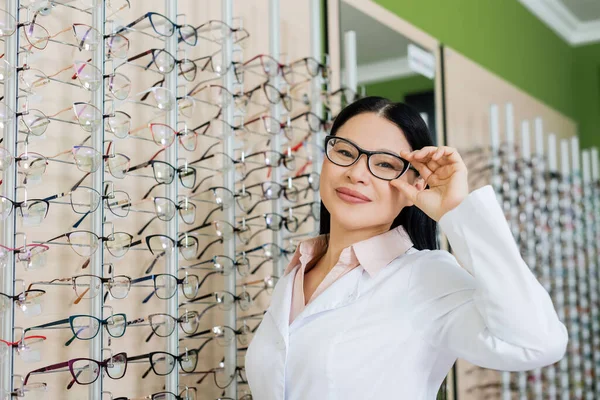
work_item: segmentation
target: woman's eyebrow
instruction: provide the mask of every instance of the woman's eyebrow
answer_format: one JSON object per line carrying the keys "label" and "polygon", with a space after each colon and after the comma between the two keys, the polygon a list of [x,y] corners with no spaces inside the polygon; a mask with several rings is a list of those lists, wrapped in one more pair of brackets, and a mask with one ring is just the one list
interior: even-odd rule
{"label": "woman's eyebrow", "polygon": [[399,157],[400,157],[399,153],[396,152],[389,149],[381,148],[374,151],[382,151],[384,152],[391,153],[398,156]]}

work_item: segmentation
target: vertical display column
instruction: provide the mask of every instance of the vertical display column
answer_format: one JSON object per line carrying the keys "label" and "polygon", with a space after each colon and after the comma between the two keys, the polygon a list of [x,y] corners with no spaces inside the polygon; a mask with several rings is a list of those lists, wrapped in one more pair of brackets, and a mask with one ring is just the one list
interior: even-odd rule
{"label": "vertical display column", "polygon": [[[95,4],[92,10],[92,27],[98,31],[103,39],[105,31],[105,2],[101,0],[95,0]],[[104,330],[100,329],[97,335],[90,340],[89,357],[94,360],[103,360],[103,346]],[[98,68],[104,77],[105,61],[105,41],[101,39],[92,54],[92,64]],[[104,237],[104,208],[102,203],[96,212],[92,214],[92,231],[99,237]],[[91,256],[91,274],[103,277],[103,246]],[[104,124],[97,124],[98,126],[91,133],[91,140],[92,146],[103,154],[104,142]],[[92,187],[99,193],[104,194],[104,163],[102,162],[96,172],[92,173]],[[93,297],[90,302],[90,315],[103,320],[103,295]],[[100,85],[99,89],[91,93],[91,104],[100,110],[101,115],[104,115],[104,85]],[[103,379],[97,379],[93,384],[89,385],[89,399],[101,398]]]}
{"label": "vertical display column", "polygon": [[[167,252],[165,262],[165,273],[178,277],[178,258],[179,252],[176,246],[175,251]],[[179,372],[176,366],[166,377],[166,390],[173,393],[179,393],[178,387],[179,383]],[[167,338],[167,352],[174,355],[180,354],[179,348],[179,329],[174,329],[173,333]],[[176,288],[172,297],[166,301],[166,313],[176,318],[179,316],[178,307],[178,296],[179,290]],[[178,69],[174,68],[165,75],[165,82],[166,88],[174,93],[177,93],[177,87]],[[176,142],[175,144],[165,149],[165,158],[166,162],[172,165],[178,166],[178,146]],[[177,21],[177,0],[165,0],[165,13],[167,18],[172,21]],[[165,39],[165,50],[170,54],[178,54],[178,34],[173,34]],[[167,236],[177,240],[179,237],[178,226],[179,220],[176,216],[166,223]],[[174,200],[178,199],[178,189],[179,179],[173,179],[170,184],[165,185],[165,197]],[[178,107],[176,106],[165,113],[166,125],[173,127],[177,126]]]}
{"label": "vertical display column", "polygon": [[[272,58],[280,62],[280,0],[269,0],[269,51]],[[273,259],[273,275],[279,277],[283,274],[285,258],[279,255]],[[270,105],[270,116],[276,120],[280,120],[282,102]],[[283,214],[283,199],[278,197],[272,201],[272,212],[281,215]],[[280,135],[274,135],[271,140],[271,149],[278,152],[282,149]],[[275,74],[268,79],[270,84],[279,90],[281,89],[281,83],[280,74]],[[278,231],[273,231],[273,241],[279,248],[283,248],[283,237]],[[282,181],[281,168],[273,168],[272,180],[278,183]]]}
{"label": "vertical display column", "polygon": [[[327,60],[323,60],[321,17],[321,0],[311,0],[310,5],[310,28],[311,34],[310,38],[311,48],[311,56],[319,62],[323,61],[326,68],[326,74],[329,66]],[[322,74],[318,74],[311,80],[311,112],[315,114],[319,119],[324,120],[323,103],[321,95],[323,88],[323,79]],[[319,174],[323,160],[323,154],[319,149],[323,142],[323,126],[321,123],[319,131],[311,136],[312,171]],[[315,191],[313,201],[319,203],[320,201],[320,195],[318,191]],[[315,220],[315,235],[319,230],[319,222]]]}
{"label": "vertical display column", "polygon": [[[0,357],[0,398],[10,398],[9,394],[13,388],[13,361],[14,353],[12,346],[5,349],[0,349],[0,354],[6,351],[5,357]],[[15,255],[12,251],[7,253],[7,259],[4,267],[0,266],[0,292],[10,296],[14,295],[15,264]],[[2,121],[3,127],[3,145],[10,155],[14,157],[17,153],[17,120],[12,116],[5,116],[6,120]],[[0,312],[0,338],[14,343],[14,303],[8,300],[6,309]],[[17,174],[15,162],[3,173],[1,189],[3,196],[9,199],[15,199]],[[18,65],[19,34],[15,33],[4,38],[4,60],[13,66]],[[13,212],[2,224],[1,237],[3,245],[9,248],[15,248],[16,212]],[[10,110],[16,110],[17,104],[17,79],[15,75],[4,78],[4,97],[3,101]],[[5,11],[14,16],[18,22],[18,0],[6,0]]]}
{"label": "vertical display column", "polygon": [[[600,180],[599,153],[597,147],[593,147],[590,152],[591,156],[590,164],[591,168],[590,173],[591,177],[590,194],[591,201],[590,206],[590,212],[592,220],[592,230],[591,235],[594,246],[590,250],[590,256],[594,259],[596,263],[600,260]],[[595,390],[598,396],[600,396],[600,351],[595,351],[596,359],[596,369],[597,373],[595,377]],[[600,266],[597,263],[594,277],[600,283]],[[596,337],[600,345],[600,337],[596,336]],[[599,296],[598,292],[594,291],[594,295]],[[600,300],[598,300],[598,305],[600,305]]]}
{"label": "vertical display column", "polygon": [[[225,390],[225,396],[232,398],[237,398],[237,342],[234,338],[224,349],[225,374],[232,377],[232,382]],[[222,61],[222,65],[227,66],[231,64],[233,56],[233,35],[227,33],[223,42]],[[222,0],[222,21],[229,26],[233,26],[233,0]],[[228,103],[225,99],[228,93],[223,93],[224,98],[223,103],[223,118],[226,123],[232,126],[234,125],[234,114],[235,102]],[[224,250],[224,254],[233,259],[236,259],[236,235],[232,235],[230,239],[223,241]],[[225,135],[223,142],[223,152],[226,154],[234,154],[234,140],[233,133],[230,129],[224,128],[229,134]],[[231,309],[226,311],[223,319],[225,326],[233,327],[237,327],[237,313],[236,307],[231,307]],[[235,169],[228,169],[224,176],[224,186],[231,189],[235,194]],[[224,285],[225,291],[236,294],[236,274],[232,273],[225,278]],[[233,79],[234,69],[230,68],[222,77],[223,85],[229,92],[233,92]],[[226,221],[235,227],[235,206],[223,210],[223,216]]]}

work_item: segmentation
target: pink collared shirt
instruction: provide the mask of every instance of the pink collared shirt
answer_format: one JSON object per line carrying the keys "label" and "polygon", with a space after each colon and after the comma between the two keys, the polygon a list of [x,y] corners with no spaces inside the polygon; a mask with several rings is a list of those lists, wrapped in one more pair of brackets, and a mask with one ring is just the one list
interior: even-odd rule
{"label": "pink collared shirt", "polygon": [[291,261],[284,272],[284,276],[298,267],[294,279],[289,324],[303,311],[306,306],[342,276],[359,266],[363,267],[372,278],[393,260],[404,253],[414,245],[411,240],[403,225],[384,233],[356,243],[343,250],[337,263],[326,276],[307,302],[304,295],[304,275],[315,265],[311,261],[322,256],[326,250],[327,244],[327,235],[322,235],[302,241],[298,246]]}

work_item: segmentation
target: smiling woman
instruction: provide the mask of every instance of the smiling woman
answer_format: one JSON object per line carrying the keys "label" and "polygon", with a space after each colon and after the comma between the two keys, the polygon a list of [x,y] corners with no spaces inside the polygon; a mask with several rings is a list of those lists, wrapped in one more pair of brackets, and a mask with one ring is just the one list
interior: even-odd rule
{"label": "smiling woman", "polygon": [[[414,150],[433,145],[428,129],[420,115],[409,106],[401,103],[392,103],[386,99],[377,97],[367,97],[348,106],[338,115],[326,140],[326,154],[329,161],[323,164],[320,190],[322,201],[321,205],[320,234],[330,233],[331,229],[343,228],[349,231],[359,229],[362,237],[369,237],[403,225],[417,249],[438,249],[436,223],[415,206],[407,206],[406,198],[388,182],[397,178],[423,189],[424,183],[413,166],[399,155],[402,150]],[[346,203],[362,196],[371,200],[362,207],[371,209],[358,212]],[[361,149],[378,149],[370,154]],[[366,162],[362,160],[361,154],[367,154]]]}
{"label": "smiling woman", "polygon": [[[450,368],[459,357],[484,368],[518,371],[537,368],[557,362],[565,353],[568,336],[544,287],[537,281],[520,254],[493,188],[489,185],[468,194],[467,168],[455,148],[433,146],[425,121],[409,106],[378,97],[366,97],[346,107],[338,115],[324,144],[326,149],[320,177],[321,211],[320,235],[301,242],[273,291],[271,304],[246,353],[246,375],[254,397],[266,400],[343,399],[390,399],[433,400]],[[450,241],[454,254],[437,248],[437,223]]]}

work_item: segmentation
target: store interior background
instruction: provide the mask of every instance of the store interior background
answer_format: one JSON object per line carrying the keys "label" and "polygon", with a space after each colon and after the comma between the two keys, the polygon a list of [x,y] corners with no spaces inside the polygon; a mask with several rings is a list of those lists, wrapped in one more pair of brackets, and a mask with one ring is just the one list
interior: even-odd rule
{"label": "store interior background", "polygon": [[[578,134],[582,149],[600,145],[598,130],[600,123],[600,2],[591,0],[552,0],[548,1],[524,0],[497,1],[455,0],[451,2],[443,0],[374,0],[378,4],[434,37],[446,46],[451,47],[491,72],[575,121],[578,127]],[[427,88],[425,80],[416,78],[367,84],[367,94],[387,96],[401,100],[405,90],[397,90],[401,85],[407,92],[418,93]]]}
{"label": "store interior background", "polygon": [[[125,24],[150,11],[170,13],[198,26],[206,21],[223,19],[223,4],[232,4],[232,27],[241,24],[251,34],[237,56],[246,62],[261,54],[270,54],[284,64],[310,56],[327,55],[332,74],[322,79],[319,73],[294,90],[294,110],[286,113],[282,104],[275,104],[262,98],[246,107],[242,119],[227,117],[231,127],[250,122],[252,117],[267,113],[280,121],[312,111],[324,116],[323,99],[331,100],[335,107],[343,105],[332,93],[349,85],[346,79],[345,31],[354,31],[356,39],[355,60],[358,94],[381,96],[413,105],[419,110],[430,128],[435,144],[456,147],[479,157],[480,167],[491,161],[505,162],[490,150],[490,132],[496,130],[503,145],[511,125],[517,141],[522,138],[524,122],[529,124],[532,154],[536,150],[534,134],[538,132],[538,121],[543,121],[544,147],[548,148],[549,134],[556,138],[554,156],[559,168],[551,170],[569,182],[570,177],[578,177],[580,171],[561,173],[565,158],[560,145],[565,144],[572,153],[579,154],[579,150],[592,149],[591,157],[598,160],[600,116],[600,0],[275,0],[131,0],[131,8],[120,12],[119,17]],[[232,291],[247,286],[257,298],[248,309],[223,310],[204,316],[202,329],[236,323],[237,312],[257,327],[270,302],[270,290],[287,265],[284,257],[264,256],[266,265],[256,273],[244,277],[233,274],[209,281],[203,286],[201,294],[223,289]],[[460,359],[441,389],[438,400],[481,400],[483,396],[471,388],[515,382],[522,378],[536,378],[535,374],[511,374],[508,381],[495,370],[478,370],[477,379],[473,379],[473,366]],[[572,181],[573,187],[560,181],[562,190],[573,196],[566,209],[555,207],[560,218],[554,219],[552,233],[558,232],[558,249],[563,231],[569,230],[565,240],[572,246],[578,233],[569,217],[589,205],[581,201],[581,193],[596,200],[595,208],[598,219],[592,224],[600,232],[600,180],[597,176],[588,184]],[[16,326],[32,326],[94,309],[90,314],[106,317],[107,311],[86,303],[78,308],[64,301],[70,287],[50,287],[44,301],[49,312],[40,316],[42,322],[31,322],[20,315],[13,321],[9,318],[0,321],[0,334],[5,330],[13,336]],[[144,381],[137,369],[148,365],[132,364],[124,381],[101,378],[103,388],[118,396],[122,393],[138,398],[163,389],[165,380],[173,389],[179,372],[176,367],[166,378],[156,377]],[[114,340],[114,351],[127,349],[132,356],[160,349],[177,352],[179,330],[175,329],[175,334],[146,343],[149,327],[129,330],[122,340]],[[319,173],[320,152],[316,144],[326,133],[325,123],[312,130],[307,119],[294,122],[298,131],[309,132],[298,153],[300,171]],[[63,330],[51,338],[46,347],[52,350],[41,366],[63,361],[94,348],[99,351],[108,335],[89,341],[76,341],[70,349],[62,344],[69,331]],[[63,183],[79,180],[80,171],[65,163],[54,164],[45,178],[45,185],[29,190],[29,198],[43,197],[66,190]],[[62,151],[79,140],[80,128],[76,125],[71,131],[53,122],[49,141],[32,141],[31,150],[50,155]],[[210,368],[226,354],[228,368],[241,368],[244,345],[234,341],[223,347],[207,347],[199,361],[197,374]],[[54,206],[43,226],[26,229],[31,239],[46,239],[71,230],[66,224],[72,217],[71,210]],[[68,393],[63,384],[68,374],[48,374],[38,378],[49,384],[45,399],[98,399],[92,394],[97,388],[78,386]],[[49,114],[74,101],[88,100],[88,93],[72,85],[70,91],[60,86],[50,85],[45,88],[47,102],[36,105]],[[116,311],[125,313],[132,320],[163,309],[167,303],[157,299],[142,307],[143,290],[134,289],[127,300],[116,304]],[[142,141],[124,140],[118,142],[118,151],[134,157],[131,166],[146,161],[158,150],[148,130],[141,130]],[[13,291],[13,278],[23,278],[23,284],[42,279],[48,280],[63,276],[54,265],[41,271],[27,271],[14,263],[13,275],[6,279],[0,273],[0,292]],[[30,60],[33,66],[53,72],[72,62],[67,52],[56,43],[51,43],[49,49]],[[55,14],[44,17],[43,24],[52,33],[59,32],[70,20],[90,23],[88,15],[81,16],[67,7],[57,7]],[[115,270],[139,277],[152,259],[151,254],[132,251],[124,261],[115,261]],[[594,392],[584,400],[600,400],[600,300],[596,299],[594,312],[596,317],[594,352]],[[427,76],[409,67],[407,50],[411,45],[434,57],[433,76]],[[154,183],[151,176],[141,180],[133,175],[124,183],[115,180],[117,189],[126,189],[134,200],[140,199]],[[213,185],[238,190],[240,185],[233,176],[226,179],[218,173],[225,169],[225,157],[210,180],[203,180],[214,171],[208,168],[198,174],[206,187]],[[191,127],[213,120],[218,101],[207,107],[205,101],[199,111],[189,116],[172,117],[172,121],[184,122]],[[283,92],[290,89],[284,81],[249,69],[241,89],[247,91],[266,81],[278,85]],[[312,211],[297,213],[308,222],[300,230],[284,239],[292,245],[305,235],[314,234],[320,224]],[[79,256],[65,245],[51,251],[50,262],[60,265],[80,265]],[[147,88],[157,80],[156,71],[127,70],[132,77],[134,93]],[[125,233],[146,223],[148,210],[144,210],[114,220]],[[164,44],[132,32],[130,56]],[[227,80],[214,75],[214,71],[203,71],[195,81],[185,82],[181,77],[171,80],[171,89],[190,89],[206,78]],[[190,228],[176,219],[153,223],[154,233],[182,232]],[[259,225],[261,234],[254,239],[256,243],[284,243],[283,237],[291,233],[282,229],[277,234]],[[178,56],[201,57],[216,51],[218,43],[204,43],[196,47],[186,48]],[[143,128],[156,110],[125,104],[131,108],[135,126]],[[210,248],[211,253],[233,256],[248,243],[227,239],[222,247]],[[203,310],[204,304],[178,303],[176,296],[169,300],[169,313]],[[234,225],[251,214],[237,207],[215,217]],[[282,200],[263,202],[256,211],[282,213],[292,203]],[[170,153],[173,160],[187,162],[200,157],[208,145],[202,140],[195,151],[179,152],[181,159],[176,159],[174,150]],[[262,136],[254,137],[243,144],[280,151],[283,144],[275,138],[265,145]],[[223,392],[209,381],[204,382],[198,399],[221,397]],[[185,263],[180,256],[172,256],[169,262],[159,263],[160,271],[178,274],[178,262]],[[198,220],[210,216],[217,201],[212,199],[199,205]],[[593,244],[585,243],[587,260],[590,254],[600,255],[600,234],[592,238]],[[216,149],[233,158],[239,158],[238,149],[223,141]],[[317,190],[308,185],[303,201],[305,206],[319,199]],[[34,368],[15,356],[15,372],[24,375]],[[233,384],[226,396],[241,398],[249,390],[241,382],[237,390]],[[472,191],[491,182],[487,175],[468,186]],[[3,369],[7,358],[0,357],[0,394],[7,369]],[[181,382],[192,386],[198,379],[193,375],[180,374]],[[537,181],[558,185],[558,178],[540,174]],[[262,180],[282,181],[285,171],[274,169],[274,175]],[[93,184],[102,189],[111,178],[107,175]],[[200,250],[215,235],[202,235]],[[577,288],[586,283],[587,275],[578,274]],[[90,224],[95,232],[103,233],[103,224]],[[102,274],[103,264],[93,261],[91,271],[95,268]],[[553,273],[564,269],[560,261],[552,265]],[[523,379],[522,391],[531,390],[533,385]],[[107,4],[100,0],[77,0],[81,3]],[[78,49],[70,48],[73,60],[81,57]],[[15,190],[9,194],[5,180],[3,195],[13,197]],[[44,2],[40,0],[20,0],[19,4]],[[518,188],[533,187],[534,178]],[[0,245],[9,245],[0,231]],[[179,188],[178,194],[187,195],[190,190]],[[254,174],[249,184],[262,181]],[[28,398],[41,399],[37,393],[31,392]],[[585,399],[568,395],[561,400]],[[136,263],[136,270],[120,268]],[[494,187],[499,194],[504,187],[503,183]],[[263,128],[254,120],[253,130]],[[582,320],[573,321],[585,327],[589,326]],[[101,139],[95,146],[104,151]],[[516,205],[511,203],[507,210],[517,210]],[[274,3],[278,11],[271,20]],[[319,100],[305,102],[309,95]],[[167,10],[175,3],[177,12]],[[0,0],[2,6],[14,1]],[[574,253],[582,254],[583,244]],[[513,181],[509,193],[518,186]],[[108,106],[111,100],[98,100]],[[485,399],[506,398],[491,395]],[[590,272],[590,276],[598,278],[600,274]],[[107,63],[109,73],[114,66]],[[159,121],[170,124],[169,118]],[[592,315],[589,307],[586,316]],[[321,92],[326,85],[328,92]],[[176,181],[170,187],[178,187]],[[7,333],[1,339],[10,338]]]}
{"label": "store interior background", "polygon": [[[504,139],[508,131],[507,116],[514,108],[516,115],[512,121],[518,137],[522,132],[522,123],[533,123],[536,118],[543,122],[545,134],[555,134],[560,142],[578,138],[581,150],[600,147],[600,2],[593,0],[513,0],[506,1],[478,0],[376,0],[372,1],[340,0],[333,12],[339,14],[339,52],[340,78],[343,86],[349,84],[346,69],[346,32],[353,31],[356,36],[356,70],[357,92],[361,95],[380,96],[407,103],[418,109],[430,127],[435,144],[445,144],[465,151],[487,145],[492,125],[489,107],[493,104],[500,108],[499,130]],[[437,399],[478,399],[490,392],[475,392],[471,389],[494,385],[499,376],[474,377],[477,368],[460,359],[444,384]],[[436,57],[435,78],[426,77],[409,67],[408,44],[415,45]],[[335,61],[335,36],[329,32],[329,48]],[[563,165],[564,152],[557,155],[558,165]],[[423,33],[425,41],[414,38]],[[489,182],[481,181],[473,189]],[[386,16],[387,11],[398,19]]]}

